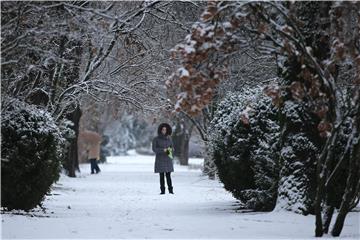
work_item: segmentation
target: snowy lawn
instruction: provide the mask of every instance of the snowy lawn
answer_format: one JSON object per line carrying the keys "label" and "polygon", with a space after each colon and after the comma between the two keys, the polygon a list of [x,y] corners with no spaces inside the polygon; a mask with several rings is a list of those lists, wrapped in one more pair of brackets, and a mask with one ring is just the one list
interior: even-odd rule
{"label": "snowy lawn", "polygon": [[[2,214],[2,238],[61,238],[65,239],[74,238],[185,238],[261,238],[265,239],[294,238],[313,238],[315,216],[303,216],[284,211],[267,213],[248,213],[237,211],[237,201],[228,193],[224,190],[219,182],[206,179],[195,166],[202,163],[200,159],[191,159],[191,169],[176,165],[172,177],[175,195],[160,195],[158,175],[153,173],[153,167],[154,157],[150,156],[131,155],[122,157],[112,157],[107,164],[100,164],[102,172],[97,175],[90,175],[90,164],[83,164],[81,168],[82,174],[77,178],[69,178],[63,175],[60,180],[53,188],[52,195],[48,196],[44,204],[46,212],[38,209],[28,213],[16,211]],[[341,237],[359,239],[359,212],[353,212],[348,215]]]}

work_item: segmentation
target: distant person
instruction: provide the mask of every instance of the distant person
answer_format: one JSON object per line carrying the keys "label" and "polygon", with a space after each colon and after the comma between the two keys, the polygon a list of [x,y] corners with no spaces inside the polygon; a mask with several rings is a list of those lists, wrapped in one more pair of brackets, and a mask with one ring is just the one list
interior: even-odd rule
{"label": "distant person", "polygon": [[154,170],[155,173],[159,173],[160,177],[160,186],[161,194],[165,194],[165,181],[164,177],[166,176],[167,185],[170,194],[174,194],[172,185],[171,174],[174,170],[173,163],[173,152],[174,150],[172,141],[170,137],[172,132],[170,125],[166,123],[161,123],[158,128],[158,136],[153,139],[152,144],[152,151],[156,154]]}
{"label": "distant person", "polygon": [[86,146],[87,151],[88,155],[88,159],[90,162],[91,170],[91,174],[97,173],[95,174],[97,174],[101,171],[99,167],[97,162],[100,158],[100,149],[101,137],[98,133],[91,131],[82,131],[84,132],[80,132],[80,137],[83,142]]}

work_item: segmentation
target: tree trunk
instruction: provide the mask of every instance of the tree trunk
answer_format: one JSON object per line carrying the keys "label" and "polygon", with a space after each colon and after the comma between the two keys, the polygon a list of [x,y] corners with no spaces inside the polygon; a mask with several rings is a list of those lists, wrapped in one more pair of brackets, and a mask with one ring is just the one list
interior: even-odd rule
{"label": "tree trunk", "polygon": [[174,156],[178,158],[180,163],[180,165],[188,165],[189,155],[189,147],[190,139],[194,125],[194,124],[187,119],[183,118],[179,118],[174,131],[172,139],[173,141],[175,152],[174,151]]}
{"label": "tree trunk", "polygon": [[180,155],[179,157],[180,165],[188,165],[189,153],[189,138],[186,133],[182,135],[182,140],[180,146]]}
{"label": "tree trunk", "polygon": [[182,123],[179,122],[181,121],[177,121],[172,137],[172,139],[174,146],[174,157],[175,157],[179,158],[181,153],[181,149],[182,133],[183,132],[182,129],[184,127]]}
{"label": "tree trunk", "polygon": [[180,165],[188,165],[189,159],[189,144],[191,135],[193,128],[194,124],[190,124],[190,127],[185,129],[184,133],[180,136],[182,136],[182,138],[180,142],[180,155],[179,157]]}
{"label": "tree trunk", "polygon": [[338,137],[338,129],[333,128],[331,135],[326,142],[324,146],[321,154],[317,162],[317,187],[315,199],[315,208],[316,222],[315,237],[321,237],[324,232],[322,218],[322,210],[321,205],[323,201],[326,194],[325,181],[330,167],[330,163],[334,160],[334,147],[337,141]]}
{"label": "tree trunk", "polygon": [[[350,206],[353,199],[357,197],[358,193],[356,192],[357,188],[358,181],[360,180],[359,171],[360,165],[359,167],[360,151],[360,142],[358,141],[355,145],[352,152],[349,162],[349,171],[347,179],[346,186],[339,212],[332,230],[332,236],[339,236],[342,230],[347,213],[350,211]],[[353,131],[354,142],[359,136],[360,124],[360,116],[357,116],[356,122]]]}
{"label": "tree trunk", "polygon": [[332,217],[334,212],[335,207],[333,206],[327,206],[325,211],[324,218],[324,222],[323,231],[324,233],[328,233],[329,226],[331,222]]}
{"label": "tree trunk", "polygon": [[[75,109],[71,112],[66,115],[67,119],[73,122],[73,126],[72,129],[75,133],[75,138],[71,140],[71,142],[68,151],[68,156],[66,160],[66,168],[69,177],[76,177],[75,171],[79,170],[78,149],[78,144],[79,126],[81,115],[81,110],[79,104],[75,102],[71,104],[77,104]],[[71,48],[74,50],[70,53],[66,53],[70,55],[64,57],[75,60],[74,62],[65,66],[66,72],[64,69],[64,75],[66,75],[66,79],[67,81],[66,86],[70,86],[79,81],[81,60],[82,52],[82,46],[81,41],[76,40],[68,42],[68,49]],[[70,106],[64,106],[65,108],[68,107],[70,108]]]}
{"label": "tree trunk", "polygon": [[[58,63],[56,64],[55,64],[53,70],[52,68],[49,76],[51,84],[50,99],[51,103],[55,102],[55,99],[57,95],[57,91],[59,90],[59,86],[58,85],[61,80],[61,69],[64,67],[63,64]],[[64,58],[64,53],[66,49],[65,48],[65,44],[67,43],[68,39],[65,35],[62,35],[59,40],[59,44],[58,57],[60,58]]]}
{"label": "tree trunk", "polygon": [[339,236],[342,230],[346,216],[349,211],[349,208],[350,202],[352,198],[353,186],[352,181],[353,183],[354,173],[352,169],[351,170],[352,165],[352,163],[350,166],[348,180],[347,178],[347,183],[342,203],[341,204],[338,216],[337,215],[336,221],[332,230],[332,236],[336,237]]}
{"label": "tree trunk", "polygon": [[210,156],[208,144],[206,141],[205,146],[205,155],[204,160],[203,173],[207,175],[209,178],[210,179],[214,180],[215,179],[216,171],[216,167],[214,163],[213,159],[211,159],[211,154]]}
{"label": "tree trunk", "polygon": [[317,183],[316,193],[314,207],[316,219],[315,237],[320,237],[324,234],[322,219],[322,209],[321,205],[324,198],[325,190],[325,180],[326,165],[324,159],[328,157],[327,155],[329,154],[327,150],[330,139],[329,138],[323,149],[323,151],[319,158],[317,162],[317,169],[316,173]]}
{"label": "tree trunk", "polygon": [[324,193],[322,185],[324,184],[324,180],[323,177],[320,177],[321,173],[319,173],[317,179],[318,183],[315,201],[315,209],[316,221],[315,236],[317,237],[321,237],[323,234],[323,228],[321,212],[322,213],[321,205]]}
{"label": "tree trunk", "polygon": [[75,110],[67,116],[68,120],[72,121],[74,125],[73,125],[72,129],[75,133],[75,138],[71,140],[71,142],[68,151],[68,156],[67,156],[65,168],[69,177],[76,177],[75,171],[77,170],[79,171],[78,149],[78,144],[77,146],[79,131],[79,125],[81,114],[81,110],[79,106],[77,106]]}

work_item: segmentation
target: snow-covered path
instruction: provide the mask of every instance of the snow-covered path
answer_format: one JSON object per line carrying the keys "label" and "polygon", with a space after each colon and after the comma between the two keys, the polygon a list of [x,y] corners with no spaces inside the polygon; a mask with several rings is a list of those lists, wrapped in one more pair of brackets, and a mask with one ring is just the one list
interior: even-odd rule
{"label": "snow-covered path", "polygon": [[[236,200],[222,188],[221,184],[202,177],[200,170],[190,170],[186,167],[175,166],[175,172],[172,176],[173,180],[175,195],[159,195],[158,175],[153,173],[153,156],[133,156],[110,158],[109,163],[100,165],[102,172],[97,175],[89,175],[89,164],[81,165],[82,175],[77,178],[70,178],[63,176],[55,186],[51,196],[47,197],[43,207],[47,209],[45,213],[39,210],[24,215],[17,212],[2,214],[2,238],[61,238],[65,239],[74,238],[179,238],[277,238],[312,238],[314,229],[314,216],[302,216],[287,212],[257,213],[241,213],[236,210]],[[342,237],[359,239],[359,211],[348,216],[343,232]]]}

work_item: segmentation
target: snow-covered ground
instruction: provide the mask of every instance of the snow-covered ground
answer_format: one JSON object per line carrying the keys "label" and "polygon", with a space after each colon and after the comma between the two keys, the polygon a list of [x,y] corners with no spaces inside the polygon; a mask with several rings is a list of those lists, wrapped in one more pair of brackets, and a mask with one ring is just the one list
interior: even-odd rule
{"label": "snow-covered ground", "polygon": [[[224,190],[219,182],[209,180],[201,175],[200,170],[176,165],[175,171],[172,175],[175,195],[159,195],[158,175],[153,173],[153,167],[154,157],[150,156],[131,155],[127,156],[109,158],[108,163],[100,165],[102,172],[97,175],[89,175],[90,167],[87,163],[81,166],[81,175],[77,178],[62,177],[44,203],[47,212],[38,210],[28,213],[15,211],[2,214],[2,238],[29,238],[42,239],[61,238],[65,239],[78,238],[95,238],[99,239],[112,238],[191,238],[195,239],[204,238],[260,238],[264,239],[297,238],[313,238],[315,217],[311,216],[303,216],[284,211],[267,213],[240,212],[237,208],[237,201],[228,193]],[[347,217],[341,238],[360,239],[359,226],[359,212],[353,212]],[[190,159],[192,165],[200,164],[202,159]]]}

